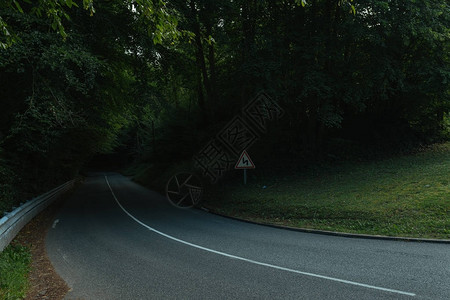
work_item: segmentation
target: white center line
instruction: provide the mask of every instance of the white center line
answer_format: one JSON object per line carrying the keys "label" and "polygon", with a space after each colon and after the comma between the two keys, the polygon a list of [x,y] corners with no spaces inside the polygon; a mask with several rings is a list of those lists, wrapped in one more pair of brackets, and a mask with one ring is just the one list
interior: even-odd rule
{"label": "white center line", "polygon": [[306,272],[288,268],[270,264],[249,259],[242,257],[237,256],[212,249],[208,248],[185,241],[164,233],[153,228],[144,223],[135,217],[124,208],[119,201],[116,196],[110,184],[106,175],[105,174],[105,179],[108,186],[111,192],[113,197],[121,209],[131,218],[136,222],[149,230],[174,241],[199,249],[212,253],[230,258],[239,260],[258,265],[280,270],[304,275],[328,280],[352,285],[362,287],[383,291],[388,292],[400,294],[413,297],[417,294],[398,290],[375,286],[367,284],[346,280],[322,275]]}

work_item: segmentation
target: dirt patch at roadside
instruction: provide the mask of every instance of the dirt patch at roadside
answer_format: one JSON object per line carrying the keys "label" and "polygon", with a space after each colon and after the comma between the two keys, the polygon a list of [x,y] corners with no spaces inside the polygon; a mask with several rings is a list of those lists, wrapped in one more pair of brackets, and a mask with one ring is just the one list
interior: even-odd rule
{"label": "dirt patch at roadside", "polygon": [[22,229],[11,244],[19,244],[28,247],[31,251],[32,257],[31,270],[29,276],[29,289],[25,300],[32,300],[43,299],[56,300],[63,299],[69,290],[69,288],[63,279],[55,271],[47,255],[45,247],[45,238],[48,230],[52,225],[55,216],[59,209],[67,198],[72,194],[71,190],[57,200],[46,209],[34,218],[26,225]]}

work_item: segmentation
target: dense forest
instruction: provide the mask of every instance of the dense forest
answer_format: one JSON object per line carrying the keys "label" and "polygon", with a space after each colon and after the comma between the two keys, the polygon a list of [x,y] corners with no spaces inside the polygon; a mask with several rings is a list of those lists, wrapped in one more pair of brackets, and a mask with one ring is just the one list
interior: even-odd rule
{"label": "dense forest", "polygon": [[339,159],[360,149],[376,149],[383,151],[406,149],[450,139],[450,3],[440,0],[309,0],[243,0],[91,1],[54,0],[50,1],[18,1],[6,0],[0,7],[0,211],[74,177],[96,153],[117,153],[127,162],[160,163],[161,167],[189,160],[235,116],[258,92],[263,91],[285,111],[283,117],[272,123],[264,137],[265,155],[281,154],[286,157],[320,160],[324,157]]}

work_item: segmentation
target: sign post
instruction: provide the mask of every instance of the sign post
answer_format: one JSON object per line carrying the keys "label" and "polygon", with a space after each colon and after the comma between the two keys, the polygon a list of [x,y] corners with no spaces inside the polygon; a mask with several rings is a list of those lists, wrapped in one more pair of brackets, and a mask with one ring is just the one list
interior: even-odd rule
{"label": "sign post", "polygon": [[243,169],[244,171],[244,185],[246,185],[247,181],[247,169],[255,169],[255,165],[254,164],[250,158],[247,152],[244,150],[241,155],[235,166],[235,169]]}

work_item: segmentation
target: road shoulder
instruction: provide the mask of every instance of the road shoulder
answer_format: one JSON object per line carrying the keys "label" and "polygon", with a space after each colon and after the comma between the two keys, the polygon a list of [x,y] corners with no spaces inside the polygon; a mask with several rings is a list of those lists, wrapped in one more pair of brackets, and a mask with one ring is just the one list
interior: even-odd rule
{"label": "road shoulder", "polygon": [[63,279],[55,271],[52,264],[47,255],[45,245],[45,238],[49,229],[52,225],[56,214],[65,200],[71,193],[70,191],[48,207],[34,218],[26,225],[22,229],[12,242],[14,244],[19,244],[28,247],[31,251],[32,257],[31,270],[28,277],[29,283],[29,288],[25,300],[59,299],[63,299],[69,290],[69,288]]}

